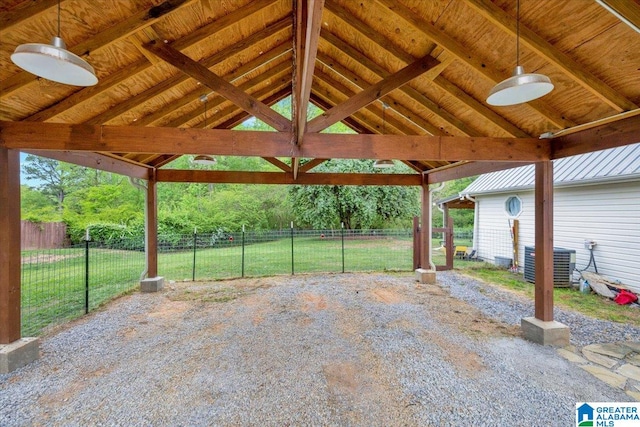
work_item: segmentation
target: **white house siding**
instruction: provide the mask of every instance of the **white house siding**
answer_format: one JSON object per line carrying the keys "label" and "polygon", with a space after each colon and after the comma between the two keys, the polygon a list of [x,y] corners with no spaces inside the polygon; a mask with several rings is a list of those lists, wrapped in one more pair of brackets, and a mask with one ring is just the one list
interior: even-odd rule
{"label": "white house siding", "polygon": [[[556,187],[554,193],[554,246],[576,250],[576,268],[583,269],[589,261],[589,250],[584,247],[584,240],[592,240],[596,242],[594,254],[599,273],[613,280],[618,280],[636,291],[640,293],[640,181],[564,187]],[[496,256],[503,256],[511,258],[509,226],[503,204],[509,196],[517,195],[521,198],[523,211],[519,218],[519,266],[524,266],[524,246],[534,246],[534,194],[532,190],[476,196],[479,222],[474,244],[480,257],[491,260]],[[499,234],[507,241],[500,244],[496,239]],[[593,271],[593,265],[588,270]]]}

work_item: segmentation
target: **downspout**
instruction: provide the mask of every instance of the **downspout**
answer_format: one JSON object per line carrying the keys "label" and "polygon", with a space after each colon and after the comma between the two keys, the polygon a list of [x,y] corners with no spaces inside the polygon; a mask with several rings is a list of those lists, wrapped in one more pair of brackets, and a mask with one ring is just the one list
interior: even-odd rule
{"label": "downspout", "polygon": [[144,210],[144,229],[145,237],[144,235],[145,253],[145,267],[140,276],[140,281],[142,281],[146,276],[148,272],[148,259],[146,255],[148,251],[148,239],[147,204],[147,187],[142,183],[140,179],[136,178],[129,177],[129,181],[131,185],[140,190],[144,193],[145,197]]}
{"label": "downspout", "polygon": [[465,199],[470,201],[474,203],[474,220],[473,239],[473,243],[472,248],[478,251],[477,242],[476,240],[479,227],[479,216],[478,203],[476,199],[468,195],[468,193],[463,195],[464,194],[460,193],[461,199]]}
{"label": "downspout", "polygon": [[[442,182],[439,186],[434,189],[429,191],[429,198],[428,202],[429,204],[428,225],[430,231],[432,227],[432,211],[431,206],[433,206],[433,194],[442,190],[447,182]],[[432,260],[432,250],[430,250],[428,254],[428,261],[430,270],[435,271],[436,267]],[[431,233],[429,233],[428,238],[431,238]],[[425,225],[423,223],[423,228]],[[428,246],[431,247],[431,245]]]}

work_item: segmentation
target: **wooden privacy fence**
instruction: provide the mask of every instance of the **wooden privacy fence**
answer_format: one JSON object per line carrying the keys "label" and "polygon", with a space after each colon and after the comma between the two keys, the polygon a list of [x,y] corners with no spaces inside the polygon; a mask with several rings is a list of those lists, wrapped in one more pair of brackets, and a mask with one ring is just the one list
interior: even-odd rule
{"label": "wooden privacy fence", "polygon": [[38,249],[44,249],[61,248],[65,246],[67,242],[67,235],[66,224],[62,222],[40,223],[36,223],[28,221],[21,221],[21,250]]}

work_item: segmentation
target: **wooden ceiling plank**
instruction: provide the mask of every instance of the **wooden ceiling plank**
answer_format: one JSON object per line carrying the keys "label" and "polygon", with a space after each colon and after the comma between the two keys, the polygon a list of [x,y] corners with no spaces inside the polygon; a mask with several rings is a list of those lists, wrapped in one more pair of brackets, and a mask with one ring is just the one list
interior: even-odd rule
{"label": "wooden ceiling plank", "polygon": [[[638,108],[635,104],[623,96],[587,70],[583,65],[578,63],[569,56],[563,53],[533,31],[528,28],[520,21],[520,42],[527,46],[551,64],[563,71],[563,73],[592,94],[619,112]],[[517,29],[515,19],[489,0],[470,0],[466,3],[473,7],[479,14],[504,31],[515,37]]]}
{"label": "wooden ceiling plank", "polygon": [[[254,0],[248,2],[246,5],[239,8],[219,17],[214,21],[206,25],[171,43],[172,47],[177,50],[182,50],[234,24],[247,18],[253,14],[260,11],[279,0]],[[290,18],[289,25],[291,25]]]}
{"label": "wooden ceiling plank", "polygon": [[[394,0],[376,0],[423,33],[428,38],[442,47],[493,83],[501,82],[505,78],[478,59],[470,55],[463,45],[462,45],[436,28],[436,26],[424,20],[408,8]],[[527,104],[551,123],[560,129],[573,126],[575,123],[565,118],[560,114],[549,107],[543,101],[537,100]]]}
{"label": "wooden ceiling plank", "polygon": [[390,92],[400,87],[434,67],[441,63],[429,55],[427,55],[420,59],[389,76],[361,91],[343,103],[322,114],[308,123],[308,132],[314,133],[319,132],[349,116],[360,109]]}
{"label": "wooden ceiling plank", "polygon": [[264,160],[270,163],[285,172],[291,172],[292,168],[289,165],[274,157],[263,157]]}
{"label": "wooden ceiling plank", "polygon": [[[481,136],[481,133],[470,127],[450,113],[443,109],[436,103],[424,95],[413,88],[409,84],[398,88],[407,95],[443,120],[460,130],[464,135],[471,136]],[[370,59],[327,31],[323,30],[321,34],[324,39],[374,73],[384,78],[390,75],[390,73]],[[439,73],[448,63],[435,67],[435,71],[431,77],[436,78]],[[442,131],[432,132],[435,135],[442,133]]]}
{"label": "wooden ceiling plank", "polygon": [[[157,22],[171,13],[183,7],[196,1],[197,0],[166,0],[159,5],[150,7],[137,13],[76,45],[67,49],[79,56],[87,56],[92,52],[129,36]],[[0,98],[7,96],[13,92],[36,80],[36,76],[25,71],[21,71],[7,79],[3,84],[3,89],[0,94]]]}
{"label": "wooden ceiling plank", "polygon": [[101,154],[97,153],[85,152],[57,151],[41,150],[26,150],[23,152],[38,156],[45,157],[77,165],[105,171],[127,176],[134,178],[148,179],[150,168],[134,164]]}
{"label": "wooden ceiling plank", "polygon": [[[58,0],[42,0],[37,2],[30,1],[28,6],[13,10],[2,12],[0,12],[0,38],[22,22],[28,19],[31,19],[41,14],[58,5]],[[62,0],[61,4],[65,2]]]}
{"label": "wooden ceiling plank", "polygon": [[317,166],[327,161],[329,159],[319,158],[315,158],[305,163],[300,166],[299,171],[301,173],[306,173],[308,172]]}
{"label": "wooden ceiling plank", "polygon": [[292,173],[274,172],[256,172],[214,171],[171,169],[157,169],[156,174],[157,182],[186,182],[209,183],[218,183],[288,185],[296,184],[303,185],[377,185],[414,186],[421,185],[423,179],[417,174],[394,174],[372,173],[311,173],[299,175],[298,180],[294,180]]}
{"label": "wooden ceiling plank", "polygon": [[[298,147],[289,144],[294,134],[282,132],[240,131],[216,129],[188,129],[118,126],[100,126],[54,123],[36,123],[0,121],[0,146],[10,149],[27,150],[81,151],[183,154],[203,154],[268,157],[343,158],[355,158],[413,160],[423,159],[449,161],[473,160],[478,161],[545,161],[551,158],[551,140],[532,138],[497,138],[439,137],[404,135],[306,134],[302,145]],[[625,132],[633,132],[637,142],[639,115],[630,119],[628,123],[617,122],[615,135],[605,135],[606,140],[617,137],[630,138]]]}
{"label": "wooden ceiling plank", "polygon": [[[295,14],[299,18],[298,27],[294,33],[298,38],[295,43],[296,49],[295,55],[296,67],[294,71],[294,88],[292,105],[294,106],[294,133],[296,137],[295,143],[299,145],[305,132],[307,123],[307,114],[317,53],[321,27],[323,9],[325,0],[299,0],[296,5],[299,13]],[[294,167],[294,179],[298,168]]]}
{"label": "wooden ceiling plank", "polygon": [[201,64],[193,60],[179,51],[161,42],[150,43],[144,46],[146,48],[167,62],[171,64],[186,74],[196,79],[253,115],[281,132],[287,132],[291,131],[291,123],[289,120],[256,99],[247,94],[217,75]]}
{"label": "wooden ceiling plank", "polygon": [[[403,105],[390,95],[387,95],[379,99],[383,102],[391,106],[407,120],[410,121],[430,135],[445,135],[445,133],[437,127],[429,122],[413,111]],[[362,79],[357,76],[352,72],[326,55],[324,54],[318,54],[318,60],[325,65],[333,72],[335,72],[361,89],[363,89]],[[399,89],[404,92],[408,89],[408,88],[406,86]]]}
{"label": "wooden ceiling plank", "polygon": [[531,164],[531,162],[512,162],[489,161],[485,162],[471,162],[440,170],[430,171],[426,172],[426,180],[428,184],[434,184],[478,175],[503,170],[510,169]]}
{"label": "wooden ceiling plank", "polygon": [[551,158],[556,159],[601,150],[619,147],[640,142],[640,115],[634,115],[624,119],[608,123],[566,135],[551,139]]}

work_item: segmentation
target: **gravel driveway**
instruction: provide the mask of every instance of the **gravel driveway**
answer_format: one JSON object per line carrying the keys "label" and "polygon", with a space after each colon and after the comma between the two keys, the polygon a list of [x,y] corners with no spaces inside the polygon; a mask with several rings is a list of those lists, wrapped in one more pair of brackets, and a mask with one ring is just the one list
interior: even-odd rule
{"label": "gravel driveway", "polygon": [[[352,426],[456,426],[487,425],[498,426],[573,426],[576,401],[630,401],[630,396],[605,384],[558,355],[554,349],[531,344],[520,338],[518,310],[525,310],[525,317],[533,312],[532,304],[503,291],[481,289],[483,285],[471,279],[450,272],[438,274],[440,286],[417,285],[412,274],[359,274],[307,275],[212,282],[172,283],[161,293],[128,295],[42,339],[42,359],[12,374],[0,375],[0,426],[29,425],[85,426],[90,425],[153,426],[163,425]],[[638,334],[638,328],[621,327],[617,334]],[[592,323],[614,328],[608,322]]]}

